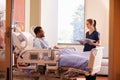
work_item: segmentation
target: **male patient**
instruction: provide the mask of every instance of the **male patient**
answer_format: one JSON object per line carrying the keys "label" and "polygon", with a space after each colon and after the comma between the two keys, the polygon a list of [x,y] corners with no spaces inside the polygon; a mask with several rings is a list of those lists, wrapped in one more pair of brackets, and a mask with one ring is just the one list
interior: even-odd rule
{"label": "male patient", "polygon": [[[49,49],[50,48],[48,44],[44,39],[45,35],[44,36],[44,32],[42,28],[43,27],[37,26],[36,26],[34,30],[34,32],[36,36],[36,37],[33,41],[33,47],[37,48],[38,49]],[[42,73],[45,74],[46,66],[38,66],[38,70]]]}
{"label": "male patient", "polygon": [[[45,34],[44,36],[44,32],[42,28],[43,27],[37,26],[36,26],[34,30],[34,32],[36,36],[36,37],[33,42],[33,47],[34,47],[38,49],[49,49],[50,47],[47,42],[47,41],[44,40]],[[55,46],[54,48],[59,48]]]}
{"label": "male patient", "polygon": [[42,28],[43,27],[37,26],[36,26],[34,30],[34,32],[36,36],[36,37],[33,42],[33,47],[40,49],[49,49],[50,48],[48,44],[44,39],[45,35],[44,36],[44,32]]}
{"label": "male patient", "polygon": [[[34,30],[34,32],[36,36],[36,37],[33,41],[33,47],[37,48],[38,49],[49,49],[50,47],[47,42],[47,41],[44,40],[45,34],[44,36],[44,32],[42,28],[43,27],[37,26],[36,26]],[[47,66],[40,66],[38,68],[41,72],[42,70],[43,75],[45,73],[46,67]],[[54,48],[57,49],[59,48],[55,46]]]}

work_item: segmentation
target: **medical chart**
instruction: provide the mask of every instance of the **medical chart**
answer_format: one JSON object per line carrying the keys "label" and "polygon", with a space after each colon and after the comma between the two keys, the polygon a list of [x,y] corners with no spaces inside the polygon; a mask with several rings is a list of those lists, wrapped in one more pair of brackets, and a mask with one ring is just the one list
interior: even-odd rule
{"label": "medical chart", "polygon": [[96,40],[86,38],[85,39],[77,40],[75,41],[82,42],[84,44],[88,43],[89,41],[94,42]]}

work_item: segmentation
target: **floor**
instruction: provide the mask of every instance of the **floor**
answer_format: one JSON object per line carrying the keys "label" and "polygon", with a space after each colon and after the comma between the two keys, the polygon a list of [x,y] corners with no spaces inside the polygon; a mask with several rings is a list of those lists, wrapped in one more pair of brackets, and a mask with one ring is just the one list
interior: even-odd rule
{"label": "floor", "polygon": [[[65,79],[60,79],[59,77],[55,77],[57,76],[53,73],[49,73],[49,74],[50,75],[46,76],[43,74],[35,73],[31,74],[23,73],[25,74],[18,72],[14,72],[13,75],[13,80],[67,80]],[[97,80],[108,80],[108,77],[107,76],[103,76],[97,75]],[[71,80],[85,80],[84,76],[83,75],[79,75],[81,76],[75,77],[78,79],[68,79]],[[0,74],[0,80],[5,80],[4,75]]]}
{"label": "floor", "polygon": [[108,77],[104,76],[105,77],[100,76],[96,78],[98,79],[96,80],[108,80]]}
{"label": "floor", "polygon": [[[106,76],[97,76],[97,79],[95,80],[108,80],[108,77]],[[78,80],[86,80],[84,79],[79,79],[78,77]],[[84,76],[80,76],[83,78],[84,78]]]}
{"label": "floor", "polygon": [[[13,76],[13,80],[61,80],[60,78],[56,78],[56,77],[52,75],[53,76],[49,75],[51,76],[47,76],[45,77],[44,75],[40,75],[39,78],[39,79],[37,77],[27,76]],[[108,77],[106,76],[97,76],[97,79],[95,80],[108,80]],[[75,80],[86,80],[85,79],[83,75],[82,75],[80,76]],[[0,77],[0,80],[5,80],[5,78],[4,77]],[[76,79],[72,79],[74,80]]]}
{"label": "floor", "polygon": [[[43,76],[42,76],[38,79],[40,80],[60,80],[60,78],[50,77],[48,78],[47,76],[47,79]],[[18,77],[14,77],[13,80],[35,80],[35,78],[29,78],[27,77],[28,78],[23,77],[25,78]],[[103,77],[99,76],[98,78],[97,76],[97,80],[108,80],[108,78],[107,77]],[[77,80],[85,80],[85,78],[81,77],[82,78],[77,78]],[[74,80],[74,79],[73,78],[73,80]]]}
{"label": "floor", "polygon": [[[35,78],[31,77],[13,77],[13,80],[37,80]],[[47,79],[46,78],[42,76],[42,77],[39,78],[39,80],[60,80],[59,78],[51,77],[50,77]],[[104,77],[100,76],[101,77],[97,77],[97,80],[108,80],[108,77]],[[83,77],[81,78],[77,78],[77,80],[85,80]],[[5,78],[0,78],[0,80],[5,80]]]}

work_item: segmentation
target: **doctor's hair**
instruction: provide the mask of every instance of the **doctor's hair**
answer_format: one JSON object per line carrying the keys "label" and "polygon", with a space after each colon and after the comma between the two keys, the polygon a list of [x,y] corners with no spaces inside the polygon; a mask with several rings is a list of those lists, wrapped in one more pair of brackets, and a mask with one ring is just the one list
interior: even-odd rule
{"label": "doctor's hair", "polygon": [[37,32],[38,34],[42,28],[41,26],[36,26],[34,30],[34,32],[37,36]]}
{"label": "doctor's hair", "polygon": [[92,25],[93,25],[93,26],[96,31],[96,20],[91,19],[87,19],[88,22]]}

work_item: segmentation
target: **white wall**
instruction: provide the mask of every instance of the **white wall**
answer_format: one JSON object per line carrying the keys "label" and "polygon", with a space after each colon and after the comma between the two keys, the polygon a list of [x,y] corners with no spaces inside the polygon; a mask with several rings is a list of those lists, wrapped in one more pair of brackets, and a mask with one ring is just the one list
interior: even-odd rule
{"label": "white wall", "polygon": [[58,5],[57,4],[58,0],[41,0],[41,25],[43,28],[45,32],[46,39],[48,40],[50,45],[52,46],[56,44],[57,44],[57,13],[58,15],[57,10],[58,8],[57,7]]}
{"label": "white wall", "polygon": [[[109,25],[109,0],[86,0],[85,9],[85,20],[89,18],[92,18],[96,20],[97,22],[97,30],[100,32],[101,36],[101,44],[105,47],[104,52],[105,54],[104,55],[105,57],[108,56],[108,41]],[[41,12],[41,24],[43,27],[45,31],[46,37],[50,44],[50,45],[54,46],[52,45],[57,44],[57,16],[58,18],[57,13],[57,0],[41,0],[42,7]],[[82,50],[83,47],[79,45],[76,45],[77,50]],[[66,46],[70,46],[70,45],[63,45]],[[71,45],[71,47],[72,46],[74,45]],[[74,46],[75,48],[75,45]]]}
{"label": "white wall", "polygon": [[30,17],[27,16],[30,16],[30,0],[25,0],[25,31],[28,32],[30,31],[30,27],[27,26],[30,26]]}
{"label": "white wall", "polygon": [[88,18],[92,18],[96,20],[97,22],[97,26],[96,26],[98,31],[100,32],[101,42],[102,46],[104,46],[105,47],[104,52],[105,53],[104,56],[108,56],[108,43],[109,39],[108,41],[109,37],[109,33],[108,35],[109,31],[109,0],[86,0],[85,15],[86,20]]}

